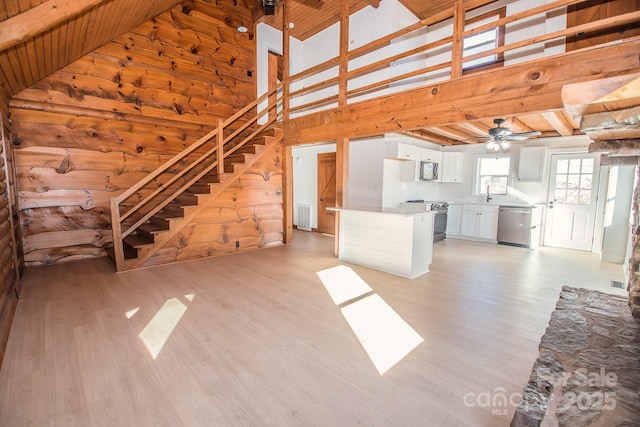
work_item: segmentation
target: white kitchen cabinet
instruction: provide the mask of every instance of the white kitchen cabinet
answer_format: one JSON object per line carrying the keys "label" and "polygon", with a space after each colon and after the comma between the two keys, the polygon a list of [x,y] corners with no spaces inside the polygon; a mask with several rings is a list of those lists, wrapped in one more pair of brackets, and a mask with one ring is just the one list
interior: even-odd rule
{"label": "white kitchen cabinet", "polygon": [[466,204],[462,206],[460,233],[459,237],[495,243],[497,242],[497,238],[498,216],[499,206],[492,205]]}
{"label": "white kitchen cabinet", "polygon": [[447,236],[456,236],[460,234],[460,230],[462,217],[462,205],[458,204],[449,204],[447,216],[447,226],[446,230]]}
{"label": "white kitchen cabinet", "polygon": [[443,152],[442,155],[441,171],[440,176],[441,182],[457,183],[462,182],[463,178],[462,174],[463,172],[463,161],[464,153],[460,152]]}
{"label": "white kitchen cabinet", "polygon": [[520,150],[518,177],[520,181],[530,181],[539,182],[544,180],[546,153],[546,147],[522,147]]}
{"label": "white kitchen cabinet", "polygon": [[420,161],[421,159],[421,148],[417,146],[401,143],[397,143],[397,159]]}

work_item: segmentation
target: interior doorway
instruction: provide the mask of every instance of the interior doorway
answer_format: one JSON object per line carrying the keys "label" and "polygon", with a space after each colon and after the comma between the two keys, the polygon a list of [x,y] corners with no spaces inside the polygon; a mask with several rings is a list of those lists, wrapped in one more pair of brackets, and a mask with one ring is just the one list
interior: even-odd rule
{"label": "interior doorway", "polygon": [[[271,91],[279,85],[283,77],[283,59],[282,55],[269,49],[268,54],[268,91]],[[279,93],[275,92],[269,96],[269,105],[274,105],[274,107],[270,108],[268,114],[268,119],[274,119],[277,114],[277,108],[275,105],[275,101]]]}
{"label": "interior doorway", "polygon": [[336,152],[329,153],[320,153],[317,158],[318,165],[317,169],[318,173],[318,200],[317,204],[318,208],[318,232],[335,235],[335,212],[327,210],[327,207],[335,207],[336,197]]}

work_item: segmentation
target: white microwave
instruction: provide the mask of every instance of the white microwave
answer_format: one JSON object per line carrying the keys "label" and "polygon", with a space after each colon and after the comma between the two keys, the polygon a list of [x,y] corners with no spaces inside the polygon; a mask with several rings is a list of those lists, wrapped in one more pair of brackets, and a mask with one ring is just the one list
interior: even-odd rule
{"label": "white microwave", "polygon": [[438,163],[430,161],[420,161],[420,180],[426,181],[429,180],[436,180],[438,177]]}

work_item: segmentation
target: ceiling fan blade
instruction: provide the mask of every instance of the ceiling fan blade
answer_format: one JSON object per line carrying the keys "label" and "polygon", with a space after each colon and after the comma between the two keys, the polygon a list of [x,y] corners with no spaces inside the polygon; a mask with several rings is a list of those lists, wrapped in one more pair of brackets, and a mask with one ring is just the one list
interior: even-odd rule
{"label": "ceiling fan blade", "polygon": [[533,132],[529,132],[513,133],[503,138],[505,138],[511,140],[520,141],[525,140],[533,136],[537,136],[541,135],[541,132],[537,131],[531,131]]}

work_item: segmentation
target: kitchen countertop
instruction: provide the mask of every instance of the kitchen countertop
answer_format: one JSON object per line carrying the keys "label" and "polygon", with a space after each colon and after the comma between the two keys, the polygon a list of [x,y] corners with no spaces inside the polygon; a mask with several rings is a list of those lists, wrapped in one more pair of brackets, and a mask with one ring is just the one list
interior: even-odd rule
{"label": "kitchen countertop", "polygon": [[435,214],[435,211],[428,211],[424,209],[424,206],[420,205],[419,209],[416,205],[416,208],[395,208],[362,206],[348,207],[328,207],[327,210],[332,211],[353,211],[373,213],[392,215],[409,216],[413,216],[423,214]]}
{"label": "kitchen countertop", "polygon": [[451,201],[450,204],[467,205],[495,206],[500,207],[507,207],[530,208],[534,208],[539,206],[539,204],[518,203],[516,202],[491,203],[475,202],[455,201]]}

